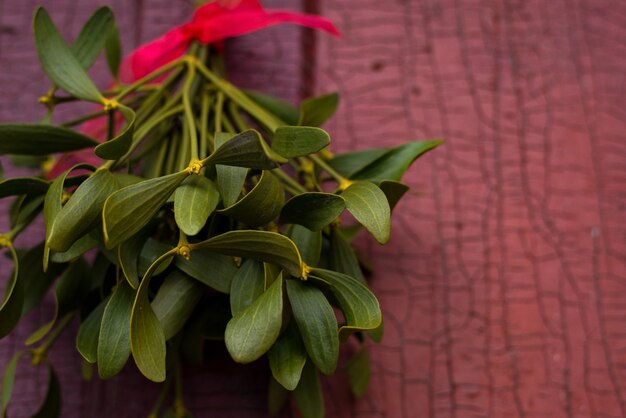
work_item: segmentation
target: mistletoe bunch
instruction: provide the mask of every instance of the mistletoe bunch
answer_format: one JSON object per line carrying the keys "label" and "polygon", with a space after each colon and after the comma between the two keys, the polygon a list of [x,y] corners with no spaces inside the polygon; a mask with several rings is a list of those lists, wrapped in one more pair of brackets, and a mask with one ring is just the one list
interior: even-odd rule
{"label": "mistletoe bunch", "polygon": [[[398,181],[416,158],[437,145],[439,141],[411,142],[395,148],[370,149],[333,156],[328,150],[329,135],[319,127],[334,113],[338,100],[336,93],[304,100],[298,109],[274,97],[239,89],[226,81],[219,47],[192,39],[184,55],[174,54],[152,71],[130,82],[120,82],[120,42],[110,9],[102,7],[92,16],[71,46],[66,43],[43,7],[34,14],[35,43],[42,67],[54,85],[40,101],[49,108],[47,117],[38,124],[0,124],[0,154],[13,154],[15,162],[44,165],[40,176],[11,178],[0,182],[0,197],[16,196],[9,210],[11,229],[0,238],[14,265],[0,309],[0,337],[6,337],[26,313],[40,305],[47,292],[53,291],[55,307],[52,318],[26,339],[26,349],[17,353],[4,368],[1,414],[6,415],[19,359],[29,354],[32,364],[49,367],[50,385],[38,416],[59,416],[59,383],[46,353],[71,322],[80,321],[75,345],[85,361],[83,369],[88,377],[93,363],[103,380],[118,374],[132,356],[139,371],[151,381],[164,382],[164,390],[150,416],[160,416],[171,382],[175,382],[173,406],[163,416],[190,417],[183,404],[181,371],[184,363],[203,364],[206,340],[221,340],[236,363],[249,363],[266,356],[271,371],[270,410],[277,413],[290,392],[303,417],[323,417],[323,402],[318,373],[330,375],[337,369],[340,342],[354,337],[362,347],[346,366],[355,395],[364,393],[370,374],[365,339],[380,340],[383,330],[380,306],[368,287],[360,266],[366,264],[351,247],[351,240],[363,227],[382,245],[389,240],[391,210],[409,188]],[[29,249],[14,249],[13,240],[41,214],[47,231],[42,242]],[[101,92],[86,72],[103,50],[115,80],[113,87]],[[74,119],[52,125],[55,108],[76,101],[95,103],[84,107],[93,111]],[[94,137],[100,129],[105,135],[102,141]]]}

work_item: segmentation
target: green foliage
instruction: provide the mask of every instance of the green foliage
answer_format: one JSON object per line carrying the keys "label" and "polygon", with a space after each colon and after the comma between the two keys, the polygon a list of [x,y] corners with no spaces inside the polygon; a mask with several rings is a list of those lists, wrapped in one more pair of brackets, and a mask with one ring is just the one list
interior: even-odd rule
{"label": "green foliage", "polygon": [[[0,155],[9,154],[15,162],[34,168],[45,166],[39,174],[0,180],[0,198],[11,198],[9,230],[0,234],[0,245],[12,266],[0,305],[0,339],[12,332],[22,317],[52,292],[54,312],[26,341],[29,350],[17,353],[4,368],[1,403],[3,417],[11,397],[20,358],[29,354],[33,365],[48,367],[50,383],[37,417],[54,417],[60,414],[60,385],[46,357],[57,338],[79,316],[76,346],[86,366],[94,363],[100,377],[107,380],[120,372],[131,356],[143,376],[155,382],[174,381],[184,360],[198,366],[210,360],[204,347],[206,340],[223,343],[235,362],[250,363],[267,355],[272,373],[268,404],[271,413],[277,413],[291,396],[304,418],[323,418],[324,410],[319,374],[332,374],[337,368],[340,343],[351,337],[362,344],[345,369],[354,395],[362,396],[369,384],[370,368],[365,336],[378,343],[384,335],[379,302],[369,289],[362,268],[368,260],[357,255],[350,241],[364,228],[382,245],[391,238],[391,212],[410,188],[399,181],[413,162],[441,141],[415,141],[388,148],[356,151],[332,156],[328,150],[330,135],[320,127],[336,112],[340,98],[334,93],[304,100],[298,108],[270,95],[240,90],[220,77],[222,54],[213,47],[194,45],[185,56],[137,82],[123,83],[119,78],[121,55],[119,32],[109,7],[97,9],[73,42],[65,42],[45,9],[38,7],[33,21],[36,51],[53,88],[42,86],[42,101],[49,113],[43,124],[0,124]],[[115,83],[102,93],[86,73],[103,51]],[[42,214],[46,230],[44,241],[27,249],[14,248],[14,241]],[[96,109],[55,125],[57,106],[80,101],[99,103]],[[94,153],[96,163],[66,167],[57,155],[78,151]],[[107,140],[102,143],[80,132],[79,123],[99,117]],[[176,404],[158,416],[191,416]],[[58,176],[49,175],[50,164],[57,164]]]}

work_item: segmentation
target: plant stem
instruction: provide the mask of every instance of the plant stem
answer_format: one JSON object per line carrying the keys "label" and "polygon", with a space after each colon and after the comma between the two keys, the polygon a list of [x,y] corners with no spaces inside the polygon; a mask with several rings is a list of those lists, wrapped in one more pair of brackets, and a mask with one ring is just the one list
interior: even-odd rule
{"label": "plant stem", "polygon": [[185,63],[186,61],[184,57],[182,57],[171,62],[163,66],[151,73],[145,76],[139,80],[122,90],[118,95],[114,97],[113,101],[119,101],[126,96],[136,91],[142,86],[147,83],[157,78],[180,65]]}
{"label": "plant stem", "polygon": [[341,189],[345,189],[347,187],[351,184],[350,180],[346,178],[336,171],[316,154],[312,154],[308,156],[312,161],[329,174],[338,182]]}
{"label": "plant stem", "polygon": [[71,312],[63,317],[59,323],[59,324],[49,336],[43,344],[32,351],[34,365],[39,364],[44,360],[47,352],[50,348],[56,341],[71,322],[74,316],[75,312]]}
{"label": "plant stem", "polygon": [[198,139],[191,102],[190,97],[191,88],[194,82],[196,73],[196,69],[194,65],[189,65],[187,77],[182,88],[182,100],[184,109],[186,124],[188,132],[188,138],[183,138],[190,141],[190,146],[191,160],[198,160]]}
{"label": "plant stem", "polygon": [[271,171],[272,175],[273,174],[296,191],[298,192],[294,194],[306,193],[309,191],[291,177],[279,168]]}

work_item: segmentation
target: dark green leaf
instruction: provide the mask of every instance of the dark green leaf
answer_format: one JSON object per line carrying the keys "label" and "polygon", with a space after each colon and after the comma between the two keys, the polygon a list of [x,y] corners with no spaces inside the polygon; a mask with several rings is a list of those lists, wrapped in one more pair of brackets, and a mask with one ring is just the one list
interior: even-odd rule
{"label": "dark green leaf", "polygon": [[118,250],[118,261],[124,275],[131,286],[135,289],[139,286],[139,278],[138,261],[141,253],[150,236],[150,232],[147,228],[140,231],[119,245]]}
{"label": "dark green leaf", "polygon": [[279,163],[283,163],[287,160],[278,155],[269,148],[259,133],[254,130],[248,130],[237,135],[230,139],[214,152],[206,159],[206,163],[210,165],[222,164],[223,165],[269,170],[277,167]]}
{"label": "dark green leaf", "polygon": [[125,281],[121,281],[117,286],[105,307],[101,322],[101,326],[98,339],[97,354],[98,372],[101,378],[106,379],[113,377],[122,370],[130,355],[130,323],[131,313],[135,296],[134,290]]}
{"label": "dark green leaf", "polygon": [[391,212],[400,200],[410,189],[410,187],[402,183],[396,181],[388,180],[380,182],[379,186],[387,198]]}
{"label": "dark green leaf", "polygon": [[[145,275],[152,264],[163,254],[169,251],[173,248],[171,245],[158,241],[152,238],[148,238],[143,246],[138,259],[137,267],[137,271],[140,277]],[[172,260],[171,258],[163,261],[155,271],[153,274],[157,275],[163,272],[168,267]]]}
{"label": "dark green leaf", "polygon": [[312,231],[300,225],[293,225],[289,230],[288,236],[289,236],[299,249],[302,258],[305,263],[310,266],[316,266],[319,262],[321,254],[323,240],[321,231]]}
{"label": "dark green leaf", "polygon": [[278,98],[254,91],[246,90],[245,93],[254,101],[289,125],[297,125],[299,118],[299,111],[290,104]]}
{"label": "dark green leaf", "polygon": [[253,260],[246,260],[237,271],[232,281],[230,292],[230,307],[233,316],[237,316],[249,306],[264,292],[264,284],[265,280],[264,273],[264,264]]}
{"label": "dark green leaf", "polygon": [[378,300],[364,284],[357,280],[344,274],[324,269],[312,268],[309,277],[318,278],[330,285],[330,289],[338,301],[345,318],[347,325],[340,327],[340,335],[348,334],[357,330],[373,330],[379,327],[382,321],[382,316]]}
{"label": "dark green leaf", "polygon": [[35,43],[40,62],[45,72],[55,84],[67,92],[74,96],[88,101],[101,102],[104,98],[65,42],[62,38],[47,12],[44,8],[40,7],[35,13],[34,20]]}
{"label": "dark green leaf", "polygon": [[307,351],[312,360],[322,373],[329,374],[335,372],[339,351],[339,343],[336,317],[330,304],[321,291],[313,286],[297,280],[286,280],[287,291],[292,310]]}
{"label": "dark green leaf", "polygon": [[80,64],[82,68],[86,70],[94,63],[103,47],[108,34],[114,23],[113,14],[109,7],[104,6],[99,8],[90,18],[83,27],[70,49],[74,56]]}
{"label": "dark green leaf", "polygon": [[347,209],[356,219],[361,224],[370,232],[379,243],[384,244],[389,240],[391,227],[390,220],[390,209],[389,204],[385,195],[380,188],[373,183],[369,182],[355,182],[340,194],[345,200]]}
{"label": "dark green leaf", "polygon": [[351,178],[355,179],[375,181],[389,180],[400,181],[404,173],[417,158],[442,143],[439,139],[434,141],[419,141],[411,142],[401,145],[390,150],[382,156],[355,173]]}
{"label": "dark green leaf", "polygon": [[104,45],[105,51],[105,55],[108,67],[113,77],[117,79],[119,74],[119,69],[121,61],[121,46],[119,30],[116,24],[114,22],[110,28]]}
{"label": "dark green leaf", "polygon": [[230,293],[231,283],[238,270],[232,258],[232,257],[219,254],[205,250],[199,249],[191,252],[189,261],[179,256],[176,260],[176,266],[181,270],[193,278],[222,293]]}
{"label": "dark green leaf", "polygon": [[280,336],[270,350],[268,356],[271,370],[275,379],[288,390],[293,391],[297,386],[301,376],[302,371],[307,359],[307,354],[300,335],[293,321]]}
{"label": "dark green leaf", "polygon": [[314,127],[288,126],[281,126],[275,132],[272,141],[271,146],[274,151],[286,158],[292,158],[305,156],[317,152],[321,150],[330,144],[330,138],[327,132],[319,128]]}
{"label": "dark green leaf", "polygon": [[354,250],[349,242],[344,236],[342,232],[339,228],[332,228],[331,232],[330,243],[329,259],[331,270],[343,273],[356,279],[363,283],[367,283],[364,277]]}
{"label": "dark green leaf", "polygon": [[35,246],[26,252],[19,254],[20,266],[18,280],[23,283],[24,291],[24,302],[21,315],[25,314],[35,307],[39,305],[54,280],[65,266],[57,264],[52,264],[45,273],[41,262],[44,251],[44,246],[42,242],[41,244]]}
{"label": "dark green leaf", "polygon": [[268,263],[263,263],[264,277],[264,290],[268,289],[278,277],[282,272],[282,268],[274,264]]}
{"label": "dark green leaf", "polygon": [[177,173],[140,182],[121,189],[109,196],[104,205],[103,212],[103,229],[107,248],[112,248],[131,237],[146,225],[181,183],[189,174],[186,170]]}
{"label": "dark green leaf", "polygon": [[151,304],[153,310],[161,325],[166,340],[168,340],[178,333],[185,324],[202,296],[202,288],[200,284],[179,270],[174,270],[164,280]]}
{"label": "dark green leaf", "polygon": [[303,101],[300,106],[300,114],[299,125],[308,126],[320,126],[334,114],[337,108],[339,100],[337,92],[325,95],[309,98]]}
{"label": "dark green leaf", "polygon": [[107,197],[117,189],[117,183],[115,177],[107,170],[98,170],[80,185],[55,217],[47,241],[47,246],[54,251],[63,252],[68,250],[76,240],[83,236],[99,222],[102,208]]}
{"label": "dark green leaf", "polygon": [[291,198],[283,207],[280,214],[280,222],[303,225],[311,230],[316,231],[321,230],[337,218],[342,213],[346,206],[344,198],[338,195],[327,193],[311,192],[298,195]]}
{"label": "dark green leaf", "polygon": [[379,343],[381,342],[384,335],[384,321],[381,321],[381,325],[373,330],[367,332],[367,335],[375,342]]}
{"label": "dark green leaf", "polygon": [[76,338],[76,346],[78,351],[87,362],[94,363],[97,361],[98,345],[101,325],[104,312],[110,298],[107,298],[98,304],[98,305],[87,317],[80,325]]}
{"label": "dark green leaf", "polygon": [[268,388],[268,412],[271,417],[279,413],[287,402],[290,392],[288,391],[279,383],[271,376]]}
{"label": "dark green leaf", "polygon": [[225,344],[234,361],[241,363],[248,363],[254,361],[267,352],[274,343],[280,332],[282,321],[283,300],[282,291],[282,275],[260,296],[249,306],[229,321],[225,334]]}
{"label": "dark green leaf", "polygon": [[191,250],[204,249],[227,255],[238,256],[276,264],[282,267],[295,277],[302,277],[303,273],[303,267],[301,258],[296,246],[289,238],[277,233],[265,231],[242,230],[240,231],[231,231],[214,237],[199,243],[190,245]]}
{"label": "dark green leaf", "polygon": [[58,253],[59,252],[52,253],[50,258],[52,262],[59,263],[65,263],[70,261],[82,255],[86,252],[98,245],[98,241],[92,235],[88,234],[83,236],[76,241],[72,245],[67,251]]}
{"label": "dark green leaf", "polygon": [[391,150],[387,148],[374,148],[372,149],[360,150],[338,154],[328,162],[329,165],[345,177],[350,178],[355,174],[389,152]]}
{"label": "dark green leaf", "polygon": [[24,299],[24,286],[20,279],[19,270],[19,262],[17,254],[11,245],[9,248],[14,264],[13,272],[7,284],[4,292],[4,296],[0,305],[0,339],[9,334],[17,324],[22,314]]}
{"label": "dark green leaf", "polygon": [[301,379],[297,387],[293,393],[297,407],[302,418],[324,418],[324,398],[322,392],[318,374],[316,369],[311,361],[307,361],[303,370]]}
{"label": "dark green leaf", "polygon": [[72,151],[95,146],[99,143],[91,138],[67,128],[57,126],[41,124],[0,124],[0,155],[9,154],[44,155],[55,153]]}
{"label": "dark green leaf", "polygon": [[134,127],[136,119],[136,115],[133,110],[120,104],[118,108],[126,122],[125,126],[116,136],[97,146],[94,151],[97,156],[103,159],[112,160],[117,160],[126,154],[129,150],[132,143],[134,132]]}
{"label": "dark green leaf", "polygon": [[60,416],[61,408],[61,394],[59,382],[57,376],[52,367],[53,366],[48,365],[49,378],[47,391],[43,402],[39,409],[31,418],[55,418]]}
{"label": "dark green leaf", "polygon": [[249,226],[254,227],[264,225],[272,221],[278,214],[284,202],[284,191],[278,179],[268,171],[263,171],[260,179],[253,189],[240,200],[233,205],[224,209],[218,211],[218,212],[235,219]]}
{"label": "dark green leaf", "polygon": [[350,360],[346,366],[346,370],[351,389],[356,397],[362,397],[369,386],[370,378],[370,370],[371,368],[368,350],[363,346]]}
{"label": "dark green leaf", "polygon": [[187,178],[178,188],[175,193],[174,202],[174,211],[176,223],[183,232],[189,236],[194,236],[203,228],[209,216],[215,210],[220,199],[219,192],[216,185],[212,181],[205,177],[200,175],[194,175]]}
{"label": "dark green leaf", "polygon": [[[227,207],[235,203],[242,191],[249,168],[237,167],[217,164],[216,166],[217,184],[224,206]],[[215,144],[216,148],[220,147],[227,141],[232,138],[235,134],[225,133],[217,133],[215,136]]]}
{"label": "dark green leaf", "polygon": [[48,189],[50,183],[40,178],[32,177],[17,177],[1,181],[0,182],[0,198],[25,194],[44,194]]}
{"label": "dark green leaf", "polygon": [[12,396],[15,378],[17,366],[20,360],[26,353],[25,351],[19,351],[12,356],[4,368],[2,380],[2,396],[0,404],[1,414],[1,418],[6,418],[7,410]]}

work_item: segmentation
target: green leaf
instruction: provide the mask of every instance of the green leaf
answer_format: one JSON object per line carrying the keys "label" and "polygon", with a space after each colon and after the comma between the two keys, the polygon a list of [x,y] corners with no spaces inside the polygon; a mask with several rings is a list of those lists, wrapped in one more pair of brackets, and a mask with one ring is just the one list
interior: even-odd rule
{"label": "green leaf", "polygon": [[247,130],[233,137],[216,150],[205,160],[207,165],[215,165],[219,164],[233,166],[269,170],[277,167],[279,163],[285,163],[287,160],[273,152],[267,145],[259,133],[254,130]]}
{"label": "green leaf", "polygon": [[329,374],[335,372],[339,351],[339,342],[336,317],[330,304],[321,291],[315,287],[298,280],[287,280],[287,292],[294,316],[307,351],[312,360],[322,373]]}
{"label": "green leaf", "polygon": [[265,354],[276,340],[280,332],[282,321],[283,302],[282,291],[282,275],[273,284],[247,308],[231,319],[226,327],[225,338],[225,344],[232,358],[237,362],[246,364],[253,361]]}
{"label": "green leaf", "polygon": [[290,392],[288,391],[279,383],[272,377],[270,377],[270,381],[268,387],[268,412],[271,417],[279,413],[287,402]]}
{"label": "green leaf", "polygon": [[14,202],[15,203],[19,202],[18,207],[14,208],[12,206],[12,213],[10,213],[11,230],[17,233],[23,230],[33,222],[40,214],[43,208],[44,195],[23,195]]}
{"label": "green leaf", "polygon": [[110,249],[131,237],[146,225],[176,189],[189,174],[186,170],[173,174],[144,181],[125,187],[110,195],[104,204],[103,213],[103,225],[106,247]]}
{"label": "green leaf", "polygon": [[110,71],[114,78],[117,79],[119,75],[119,69],[121,61],[121,46],[119,30],[117,25],[113,23],[110,28],[104,45],[106,61]]}
{"label": "green leaf", "polygon": [[94,151],[97,156],[103,159],[110,160],[117,160],[126,154],[130,149],[133,139],[136,116],[135,112],[131,109],[118,103],[118,109],[123,116],[126,122],[124,127],[116,136],[97,146]]}
{"label": "green leaf", "polygon": [[[216,167],[216,176],[217,184],[224,206],[227,207],[235,203],[241,193],[244,186],[247,174],[249,169],[241,167],[236,167],[218,164]],[[224,143],[232,138],[235,134],[227,133],[217,133],[215,136],[215,144],[216,148],[221,147]]]}
{"label": "green leaf", "polygon": [[308,126],[320,126],[334,114],[337,108],[339,100],[339,95],[335,93],[309,98],[303,101],[300,106],[300,114],[299,125]]}
{"label": "green leaf", "polygon": [[245,90],[246,95],[252,99],[252,100],[289,125],[297,125],[299,118],[299,111],[289,103],[278,98],[250,90]]}
{"label": "green leaf", "polygon": [[371,149],[361,150],[342,153],[334,156],[328,163],[331,167],[347,178],[352,178],[353,175],[389,152],[390,148],[375,148]]}
{"label": "green leaf", "polygon": [[7,284],[4,292],[4,296],[0,305],[0,338],[3,338],[11,332],[17,324],[22,314],[24,299],[24,287],[20,279],[19,270],[19,260],[17,254],[12,246],[8,246],[14,265],[13,272]]}
{"label": "green leaf", "polygon": [[303,370],[301,379],[297,387],[293,393],[296,404],[302,418],[324,418],[325,414],[324,409],[324,399],[321,388],[317,371],[311,361],[307,361]]}
{"label": "green leaf", "polygon": [[7,410],[12,396],[16,372],[17,367],[20,360],[27,352],[23,351],[19,351],[13,355],[4,368],[2,379],[2,389],[0,406],[1,408],[1,417],[6,418]]}
{"label": "green leaf", "polygon": [[199,249],[191,252],[189,261],[179,256],[176,259],[176,266],[191,277],[220,292],[228,294],[230,291],[232,281],[238,270],[232,258],[232,257],[214,253],[206,250]]}
{"label": "green leaf", "polygon": [[[163,254],[173,249],[173,246],[169,244],[161,242],[153,238],[148,238],[145,243],[140,252],[137,264],[137,272],[140,277],[145,275],[154,262]],[[156,269],[153,274],[157,275],[163,272],[168,267],[172,260],[171,258],[166,259]]]}
{"label": "green leaf", "polygon": [[237,316],[249,306],[264,292],[265,287],[264,264],[253,260],[246,260],[238,270],[233,278],[230,293],[230,307],[233,316]]}
{"label": "green leaf", "polygon": [[104,310],[101,323],[97,346],[97,360],[99,376],[104,379],[111,378],[120,372],[128,360],[130,353],[130,323],[131,313],[135,296],[135,292],[124,280],[117,285]]}
{"label": "green leaf", "polygon": [[87,317],[80,325],[76,338],[76,346],[78,351],[87,362],[94,363],[97,361],[97,356],[100,330],[104,312],[110,298],[106,298],[98,304],[98,305]]}
{"label": "green leaf", "polygon": [[300,225],[293,225],[289,230],[287,235],[289,236],[296,245],[300,252],[303,260],[308,266],[316,266],[319,262],[321,254],[323,239],[321,231],[312,231]]}
{"label": "green leaf", "polygon": [[362,347],[349,361],[346,366],[346,370],[351,389],[354,395],[359,398],[364,395],[370,383],[371,365],[368,351],[366,347]]}
{"label": "green leaf", "polygon": [[47,241],[48,247],[55,251],[62,252],[67,251],[75,241],[84,235],[99,222],[102,208],[107,197],[117,189],[117,183],[115,177],[107,170],[98,170],[93,174],[78,187],[69,200],[58,213],[54,219]]}
{"label": "green leaf", "polygon": [[254,227],[265,225],[273,220],[278,214],[284,202],[284,191],[278,179],[268,171],[263,171],[260,180],[249,193],[233,205],[224,209],[218,211],[218,212],[235,219],[249,226]]}
{"label": "green leaf", "polygon": [[396,181],[390,180],[386,180],[381,182],[380,182],[379,186],[385,195],[388,201],[391,212],[400,200],[410,189],[410,187],[402,183]]}
{"label": "green leaf", "polygon": [[373,330],[367,332],[367,334],[374,342],[379,343],[381,342],[384,335],[384,321],[382,321],[380,325],[380,326]]}
{"label": "green leaf", "polygon": [[339,228],[332,228],[331,233],[330,241],[329,262],[331,270],[343,273],[356,279],[363,283],[367,283],[359,264],[355,251],[352,247]]}
{"label": "green leaf", "polygon": [[205,177],[200,175],[194,175],[187,178],[176,190],[174,200],[174,211],[176,223],[183,232],[189,236],[194,236],[203,228],[209,216],[215,210],[220,199],[219,192],[216,185],[212,181]]}
{"label": "green leaf", "polygon": [[63,252],[58,252],[52,253],[50,258],[52,262],[59,263],[64,263],[69,262],[82,255],[86,252],[90,250],[98,245],[99,241],[90,234],[86,234],[73,243],[71,247],[67,251]]}
{"label": "green leaf", "polygon": [[31,418],[55,418],[60,416],[61,408],[61,394],[59,382],[57,376],[52,367],[53,366],[48,365],[48,371],[49,375],[48,386],[44,400],[38,411]]}
{"label": "green leaf", "polygon": [[83,69],[87,70],[96,60],[105,43],[108,34],[114,23],[113,13],[109,7],[104,6],[99,8],[89,19],[83,27],[70,49],[76,59],[80,64]]}
{"label": "green leaf", "polygon": [[50,183],[40,178],[32,177],[17,177],[1,181],[0,182],[0,198],[25,194],[43,194],[47,192]]}
{"label": "green leaf", "polygon": [[324,269],[312,268],[309,274],[310,278],[317,278],[330,285],[330,289],[338,301],[346,321],[346,325],[340,328],[340,333],[342,337],[358,330],[373,330],[379,327],[382,322],[382,317],[379,302],[370,290],[362,283],[356,279],[344,274]]}
{"label": "green leaf", "polygon": [[391,149],[386,153],[351,176],[352,179],[376,181],[389,180],[400,181],[403,175],[413,162],[420,156],[442,143],[439,139],[434,141],[420,141],[410,142]]}
{"label": "green leaf", "polygon": [[283,207],[280,214],[280,222],[285,223],[298,224],[306,227],[314,231],[319,231],[338,218],[345,208],[346,204],[343,197],[335,194],[316,192],[298,194],[291,198]]}
{"label": "green leaf", "polygon": [[268,353],[268,357],[272,373],[275,379],[288,390],[292,391],[296,388],[301,377],[302,371],[307,359],[307,354],[300,335],[293,321],[279,337]]}
{"label": "green leaf", "polygon": [[138,261],[141,253],[150,236],[151,232],[149,228],[144,228],[118,246],[118,261],[123,273],[131,287],[135,290],[139,285],[139,276]]}
{"label": "green leaf", "polygon": [[40,155],[45,155],[53,153],[73,151],[95,146],[99,143],[96,140],[67,128],[57,126],[41,124],[0,124],[0,155],[9,154]]}
{"label": "green leaf", "polygon": [[44,273],[41,261],[44,253],[44,244],[40,243],[24,253],[19,253],[19,276],[18,281],[23,284],[24,292],[24,301],[22,309],[22,316],[35,307],[39,305],[50,287],[53,281],[65,266],[53,263]]}
{"label": "green leaf", "polygon": [[95,102],[102,102],[104,98],[65,42],[62,38],[47,12],[43,7],[38,7],[34,17],[34,23],[35,43],[40,62],[45,72],[56,85],[77,98]]}
{"label": "green leaf", "polygon": [[274,151],[286,158],[292,158],[305,156],[319,151],[326,147],[330,144],[330,138],[327,132],[322,129],[314,127],[288,126],[281,126],[275,132],[272,141],[271,146]]}
{"label": "green leaf", "polygon": [[200,284],[179,270],[174,270],[164,280],[151,304],[153,310],[161,325],[166,340],[168,340],[178,333],[186,323],[200,299],[202,295],[202,288]]}
{"label": "green leaf", "polygon": [[391,211],[386,197],[380,188],[373,183],[369,182],[355,182],[340,194],[345,200],[348,211],[369,231],[380,244],[384,244],[389,241],[391,227],[390,220]]}
{"label": "green leaf", "polygon": [[266,231],[240,230],[227,232],[196,244],[190,244],[191,250],[204,249],[227,255],[250,258],[258,261],[262,261],[279,265],[292,275],[296,277],[302,277],[303,273],[303,266],[301,258],[297,248],[293,242],[288,238],[280,234]]}

